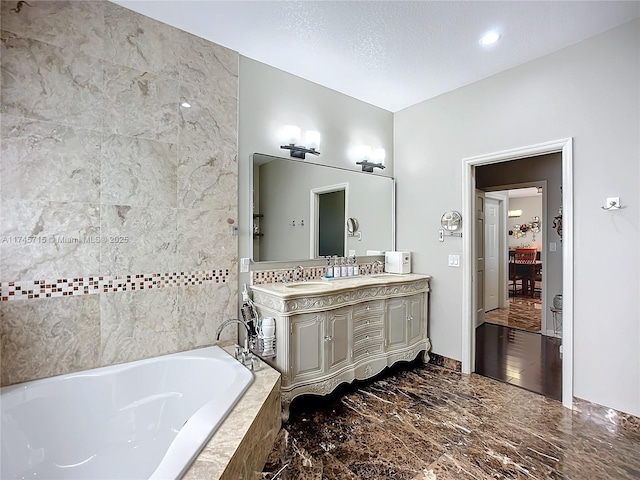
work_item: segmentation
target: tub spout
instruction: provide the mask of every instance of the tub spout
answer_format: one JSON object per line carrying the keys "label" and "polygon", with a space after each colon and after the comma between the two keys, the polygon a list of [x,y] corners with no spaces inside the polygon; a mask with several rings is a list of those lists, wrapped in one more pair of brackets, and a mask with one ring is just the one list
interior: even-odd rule
{"label": "tub spout", "polygon": [[216,332],[216,340],[218,341],[220,338],[221,333],[223,329],[227,327],[229,325],[236,323],[241,325],[246,329],[247,333],[247,338],[249,338],[250,334],[250,328],[245,322],[238,319],[229,319],[222,323],[218,328]]}
{"label": "tub spout", "polygon": [[[250,352],[250,344],[253,345],[254,341],[254,336],[250,334],[250,329],[246,322],[238,319],[230,319],[223,322],[218,328],[216,332],[216,340],[220,340],[221,331],[229,325],[234,324],[239,324],[243,326],[246,330],[246,334],[244,342],[244,348],[242,352],[242,359],[249,358],[248,355]],[[237,346],[236,351],[236,358],[238,358],[239,348],[241,347]],[[244,364],[245,362],[241,362]]]}

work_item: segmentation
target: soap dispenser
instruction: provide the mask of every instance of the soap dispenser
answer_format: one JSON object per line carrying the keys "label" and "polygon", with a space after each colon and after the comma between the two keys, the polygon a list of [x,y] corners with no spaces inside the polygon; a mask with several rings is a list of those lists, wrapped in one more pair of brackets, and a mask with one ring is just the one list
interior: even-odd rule
{"label": "soap dispenser", "polygon": [[346,261],[347,263],[347,276],[352,276],[354,275],[354,271],[351,257],[347,257]]}
{"label": "soap dispenser", "polygon": [[330,256],[326,256],[326,260],[327,264],[326,269],[326,278],[333,278],[333,271],[332,260]]}
{"label": "soap dispenser", "polygon": [[353,276],[358,276],[359,274],[359,267],[357,261],[356,255],[354,253],[353,258]]}
{"label": "soap dispenser", "polygon": [[338,258],[337,256],[334,256],[334,261],[333,274],[334,278],[338,278],[341,277],[341,269]]}
{"label": "soap dispenser", "polygon": [[341,277],[347,277],[348,275],[348,268],[345,262],[345,258],[343,257],[340,258]]}

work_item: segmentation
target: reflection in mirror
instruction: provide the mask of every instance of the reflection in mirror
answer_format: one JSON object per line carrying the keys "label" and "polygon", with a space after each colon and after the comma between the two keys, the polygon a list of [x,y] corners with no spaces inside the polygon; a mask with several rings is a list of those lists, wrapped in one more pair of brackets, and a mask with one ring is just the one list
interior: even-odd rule
{"label": "reflection in mirror", "polygon": [[[393,208],[394,182],[392,178],[301,161],[260,154],[253,154],[253,261],[303,260],[317,257],[335,249],[334,255],[366,255],[368,250],[384,251],[393,249]],[[344,196],[343,206],[338,200],[332,207],[336,211],[323,214],[324,194],[339,192]],[[323,218],[339,217],[340,228],[332,232],[325,232]],[[354,220],[358,235],[349,234],[350,223],[345,219]],[[322,238],[331,240],[327,248]]]}

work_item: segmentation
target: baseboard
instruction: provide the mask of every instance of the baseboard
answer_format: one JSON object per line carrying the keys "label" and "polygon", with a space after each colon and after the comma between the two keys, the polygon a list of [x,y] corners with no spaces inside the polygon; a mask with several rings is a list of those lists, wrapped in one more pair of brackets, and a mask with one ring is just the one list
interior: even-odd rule
{"label": "baseboard", "polygon": [[453,359],[431,352],[429,352],[429,364],[449,369],[458,372],[462,372],[462,362],[457,360]]}
{"label": "baseboard", "polygon": [[581,413],[589,417],[592,422],[610,428],[614,426],[622,430],[639,434],[640,432],[640,417],[630,414],[618,411],[608,407],[573,396],[573,410]]}

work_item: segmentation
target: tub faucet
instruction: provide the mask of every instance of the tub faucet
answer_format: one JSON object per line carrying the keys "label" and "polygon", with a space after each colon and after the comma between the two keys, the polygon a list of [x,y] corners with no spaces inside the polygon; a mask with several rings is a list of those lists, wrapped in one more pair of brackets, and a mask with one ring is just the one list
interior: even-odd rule
{"label": "tub faucet", "polygon": [[252,348],[256,339],[254,335],[251,335],[250,328],[246,322],[238,319],[230,319],[223,322],[218,328],[216,332],[216,340],[219,341],[222,330],[229,325],[237,323],[243,326],[246,330],[246,334],[244,342],[244,349],[238,345],[235,345],[235,358],[239,360],[244,364],[250,363],[252,370],[254,365],[251,353],[250,344]]}

